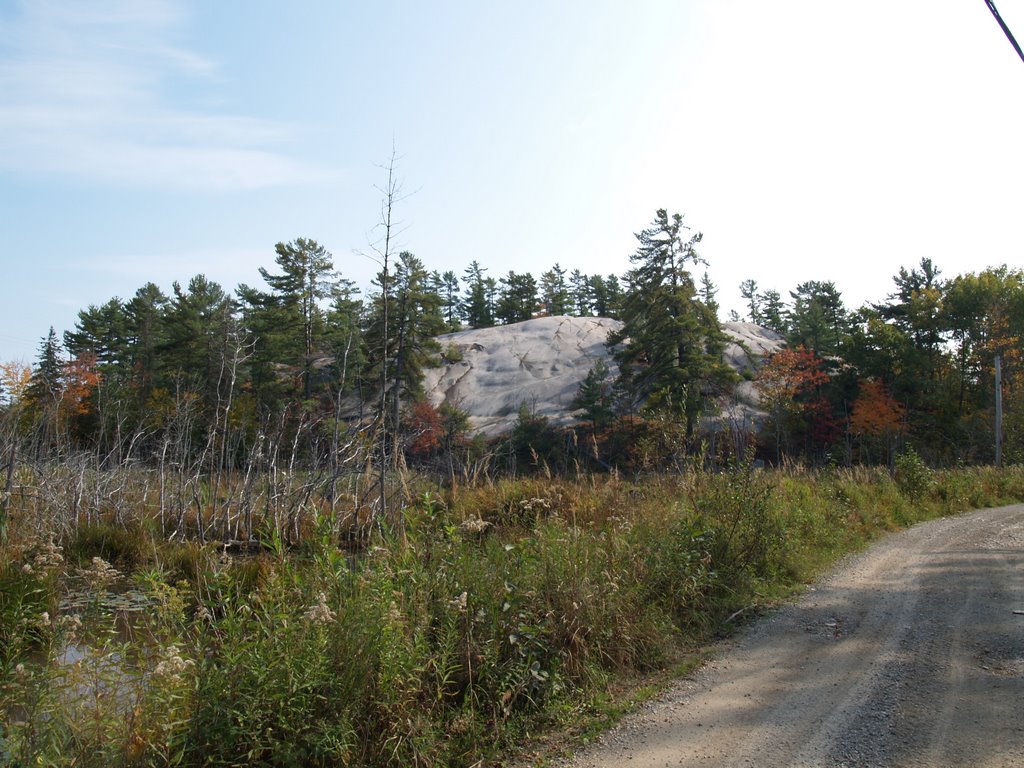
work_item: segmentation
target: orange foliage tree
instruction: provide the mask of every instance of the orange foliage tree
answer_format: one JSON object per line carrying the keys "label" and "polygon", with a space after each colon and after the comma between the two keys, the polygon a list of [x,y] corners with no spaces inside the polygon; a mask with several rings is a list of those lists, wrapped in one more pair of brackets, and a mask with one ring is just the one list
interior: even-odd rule
{"label": "orange foliage tree", "polygon": [[893,462],[897,439],[905,427],[905,407],[894,399],[882,382],[876,379],[869,379],[860,383],[858,398],[853,403],[849,427],[852,434],[859,439],[861,450],[867,453],[872,443],[881,443],[884,447],[887,463]]}
{"label": "orange foliage tree", "polygon": [[806,415],[808,405],[804,397],[829,382],[829,376],[823,369],[823,362],[814,352],[802,346],[783,349],[771,356],[762,367],[755,378],[760,394],[761,403],[768,413],[775,432],[777,460],[781,460],[783,445],[792,426]]}
{"label": "orange foliage tree", "polygon": [[90,352],[83,352],[74,359],[67,363],[64,370],[64,392],[62,400],[62,405],[67,415],[72,416],[81,416],[89,414],[93,409],[92,396],[102,377],[97,369],[97,356]]}
{"label": "orange foliage tree", "polygon": [[441,413],[428,401],[422,400],[413,404],[408,417],[406,428],[409,434],[408,449],[409,453],[418,458],[425,459],[440,450],[444,433]]}

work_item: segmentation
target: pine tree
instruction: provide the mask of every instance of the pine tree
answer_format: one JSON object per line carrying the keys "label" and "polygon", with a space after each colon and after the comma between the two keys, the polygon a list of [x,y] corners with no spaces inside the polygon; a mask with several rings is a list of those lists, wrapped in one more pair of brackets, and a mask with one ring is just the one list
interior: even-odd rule
{"label": "pine tree", "polygon": [[165,342],[166,329],[164,315],[168,302],[167,296],[154,284],[150,282],[138,289],[133,297],[125,306],[127,337],[131,358],[133,382],[137,391],[139,403],[145,403],[156,383],[159,373],[160,351]]}
{"label": "pine tree", "polygon": [[630,261],[637,266],[628,275],[629,286],[622,309],[622,330],[609,336],[609,343],[618,347],[614,353],[620,368],[619,385],[635,405],[645,404],[647,408],[663,411],[683,421],[687,436],[692,434],[704,405],[705,393],[732,380],[733,374],[722,361],[724,339],[717,318],[699,298],[688,265],[704,262],[694,249],[701,239],[700,233],[684,239],[687,228],[680,213],[670,216],[661,208],[650,227],[636,235],[639,244]]}
{"label": "pine tree", "polygon": [[589,276],[583,273],[579,269],[574,269],[570,276],[569,282],[571,293],[572,310],[571,314],[578,317],[590,316],[592,313],[592,307],[593,301]]}
{"label": "pine tree", "polygon": [[62,388],[63,375],[62,348],[55,330],[51,325],[47,336],[41,341],[36,365],[31,375],[26,392],[26,399],[35,410],[42,410],[56,404],[59,400]]}
{"label": "pine tree", "polygon": [[715,297],[716,297],[718,290],[714,283],[711,279],[706,269],[701,278],[700,298],[705,307],[714,315],[717,317],[719,312],[720,307]]}
{"label": "pine tree", "polygon": [[785,306],[778,291],[774,290],[766,290],[760,297],[760,324],[781,335],[786,335],[788,328],[785,318],[786,310]]}
{"label": "pine tree", "polygon": [[92,305],[78,313],[75,330],[64,333],[64,345],[72,358],[87,354],[95,356],[98,365],[105,375],[111,377],[119,374],[127,376],[132,364],[128,341],[129,319],[126,305],[116,297],[99,306]]}
{"label": "pine tree", "polygon": [[848,317],[839,292],[831,281],[808,281],[798,285],[791,295],[793,304],[789,317],[789,341],[792,346],[802,345],[814,350],[820,357],[835,355],[843,338],[848,331]]}
{"label": "pine tree", "polygon": [[625,291],[618,276],[614,274],[608,274],[605,279],[608,312],[605,316],[616,319],[620,318],[625,298]]}
{"label": "pine tree", "polygon": [[223,363],[231,353],[230,346],[238,330],[234,315],[236,304],[220,285],[200,274],[191,279],[185,290],[176,281],[172,286],[172,297],[166,312],[166,333],[162,356],[164,373],[202,394],[208,412],[212,413],[221,393]]}
{"label": "pine tree", "polygon": [[362,300],[358,298],[359,290],[351,280],[339,279],[332,288],[331,302],[327,315],[327,328],[325,334],[326,347],[333,358],[332,370],[338,393],[348,392],[361,377],[365,363],[365,352],[362,336],[363,314],[364,308]]}
{"label": "pine tree", "polygon": [[388,285],[387,301],[389,317],[385,336],[384,312],[385,296],[379,292],[372,298],[372,307],[364,337],[367,361],[367,381],[371,386],[383,381],[389,435],[400,434],[403,403],[411,403],[422,396],[422,384],[425,366],[441,351],[435,338],[444,328],[440,296],[429,287],[429,276],[421,261],[409,252],[402,252],[397,259],[392,276],[378,274],[375,283],[378,287]]}
{"label": "pine tree", "polygon": [[590,294],[592,298],[592,311],[598,317],[618,319],[621,310],[623,294],[619,279],[615,274],[611,274],[606,277],[595,275],[590,278]]}
{"label": "pine tree", "polygon": [[531,319],[536,309],[538,302],[536,281],[530,273],[524,273],[520,274],[510,270],[508,275],[500,280],[502,286],[497,303],[496,315],[503,323],[508,324],[520,322]]}
{"label": "pine tree", "polygon": [[613,384],[609,375],[609,368],[603,359],[598,358],[580,385],[576,396],[572,404],[573,409],[581,411],[583,418],[590,422],[592,431],[596,432],[610,423],[614,417]]}
{"label": "pine tree", "polygon": [[758,286],[756,281],[752,279],[748,279],[741,282],[739,287],[741,297],[747,301],[749,322],[757,324],[761,324],[763,319],[761,309],[761,298],[758,292]]}
{"label": "pine tree", "polygon": [[487,270],[481,267],[477,260],[473,260],[465,271],[463,279],[465,290],[460,307],[462,316],[466,323],[472,328],[490,327],[494,325],[494,317],[491,310],[491,303],[488,298],[488,284],[483,275]]}
{"label": "pine tree", "polygon": [[556,263],[552,269],[542,274],[540,280],[540,302],[545,315],[552,316],[563,315],[568,312],[571,299],[565,278],[566,270]]}
{"label": "pine tree", "polygon": [[461,301],[459,293],[460,286],[458,276],[450,270],[440,274],[436,272],[432,273],[432,280],[435,290],[441,298],[441,307],[446,326],[448,332],[458,331],[461,327],[460,314],[460,307]]}
{"label": "pine tree", "polygon": [[297,373],[295,379],[301,382],[302,397],[307,400],[313,396],[319,360],[327,353],[324,348],[326,327],[325,313],[320,303],[329,296],[336,278],[330,253],[314,240],[300,238],[290,243],[277,243],[275,262],[281,271],[277,274],[260,267],[260,274],[271,290],[264,292],[243,285],[237,290],[245,306],[244,315],[247,328],[256,340],[254,367],[258,372],[259,385],[268,387],[263,391],[275,400],[286,393],[278,391],[276,366],[286,366]]}

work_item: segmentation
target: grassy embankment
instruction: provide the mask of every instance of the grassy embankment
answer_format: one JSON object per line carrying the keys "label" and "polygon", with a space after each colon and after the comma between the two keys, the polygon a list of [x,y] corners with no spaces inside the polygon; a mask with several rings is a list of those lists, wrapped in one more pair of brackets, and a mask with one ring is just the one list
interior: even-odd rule
{"label": "grassy embankment", "polygon": [[[233,765],[466,766],[486,764],[540,731],[592,727],[622,707],[607,691],[681,665],[703,644],[727,630],[730,616],[778,601],[843,555],[894,529],[950,512],[1024,500],[1024,469],[965,469],[934,473],[907,459],[894,478],[875,470],[703,473],[626,482],[612,478],[507,480],[442,496],[421,492],[405,512],[405,536],[378,539],[356,556],[338,547],[328,519],[307,519],[302,542],[287,550],[275,536],[259,556],[229,557],[215,544],[168,543],[151,520],[96,521],[73,527],[52,543],[44,532],[11,513],[11,538],[0,551],[0,689],[4,713],[0,764],[104,766],[131,765]],[[76,642],[82,658],[62,665],[56,656]]]}

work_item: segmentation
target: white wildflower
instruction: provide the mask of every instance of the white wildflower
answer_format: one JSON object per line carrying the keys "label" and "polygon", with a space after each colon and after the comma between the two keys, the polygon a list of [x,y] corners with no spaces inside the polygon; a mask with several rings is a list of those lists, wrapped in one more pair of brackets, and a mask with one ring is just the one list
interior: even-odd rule
{"label": "white wildflower", "polygon": [[212,614],[205,604],[202,604],[198,609],[195,616],[196,620],[206,622],[211,622],[215,619]]}
{"label": "white wildflower", "polygon": [[29,563],[24,563],[21,567],[21,571],[26,574],[32,574],[34,571],[32,567]]}
{"label": "white wildflower", "polygon": [[393,599],[389,605],[387,616],[391,623],[399,623],[403,621],[403,616],[396,602]]}
{"label": "white wildflower", "polygon": [[190,659],[186,659],[181,656],[178,648],[173,645],[163,651],[164,658],[158,663],[154,669],[154,674],[173,682],[177,682],[181,680],[181,675],[195,665],[194,661]]}
{"label": "white wildflower", "polygon": [[465,590],[457,597],[450,601],[450,606],[458,612],[461,613],[466,613],[468,604],[468,594]]}
{"label": "white wildflower", "polygon": [[460,525],[460,527],[464,532],[476,534],[482,534],[493,525],[491,522],[478,518],[470,518],[463,521]]}
{"label": "white wildflower", "polygon": [[304,614],[304,618],[308,621],[315,624],[326,624],[335,620],[336,615],[327,604],[327,598],[325,592],[319,592],[316,603],[308,608]]}
{"label": "white wildflower", "polygon": [[32,565],[36,568],[42,570],[47,570],[58,567],[63,564],[64,560],[62,553],[62,548],[50,540],[40,550],[34,557]]}
{"label": "white wildflower", "polygon": [[109,563],[100,557],[93,557],[90,568],[79,572],[79,573],[95,586],[102,586],[120,577],[121,573]]}

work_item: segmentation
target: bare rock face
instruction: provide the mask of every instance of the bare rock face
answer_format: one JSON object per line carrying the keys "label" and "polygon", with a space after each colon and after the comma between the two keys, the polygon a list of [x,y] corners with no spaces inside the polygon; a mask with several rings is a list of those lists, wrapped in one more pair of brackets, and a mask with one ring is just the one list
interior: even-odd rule
{"label": "bare rock face", "polygon": [[760,396],[756,385],[750,378],[762,360],[784,347],[783,337],[771,330],[752,323],[740,322],[722,323],[723,332],[732,340],[726,347],[723,360],[744,377],[733,389],[731,398],[722,403],[721,412],[714,417],[718,424],[739,431],[755,431],[766,415],[760,406]]}
{"label": "bare rock face", "polygon": [[[436,406],[447,403],[469,413],[472,428],[489,435],[498,435],[512,428],[522,405],[556,423],[572,423],[571,404],[582,381],[598,359],[606,361],[613,379],[618,370],[605,344],[608,333],[621,327],[620,321],[605,318],[555,316],[538,318],[515,324],[463,331],[437,337],[444,352],[441,366],[426,371],[424,386],[428,399]],[[781,339],[771,332],[750,323],[725,323],[722,328],[733,340],[725,352],[725,360],[739,371],[753,368],[763,356],[781,348]],[[735,404],[738,416],[756,408],[756,395],[749,381],[739,385],[750,389]]]}

